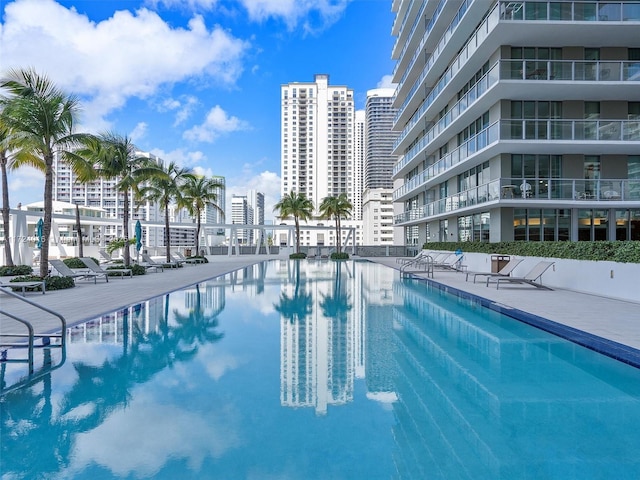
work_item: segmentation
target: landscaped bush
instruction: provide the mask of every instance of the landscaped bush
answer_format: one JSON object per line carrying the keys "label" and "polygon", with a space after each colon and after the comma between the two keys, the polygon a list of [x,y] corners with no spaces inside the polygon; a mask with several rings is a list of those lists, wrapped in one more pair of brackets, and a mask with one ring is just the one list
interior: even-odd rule
{"label": "landscaped bush", "polygon": [[289,258],[292,259],[305,259],[307,255],[305,253],[301,252],[297,253],[294,253],[290,254]]}
{"label": "landscaped bush", "polygon": [[0,276],[29,275],[33,273],[32,267],[27,265],[16,265],[12,266],[4,266],[0,267]]}
{"label": "landscaped bush", "polygon": [[600,241],[592,242],[588,241],[570,242],[566,241],[558,242],[531,242],[516,241],[512,242],[499,242],[495,243],[481,242],[430,242],[424,244],[423,249],[454,251],[459,249],[463,252],[523,256],[529,256],[598,261],[611,261],[627,263],[640,263],[640,241]]}
{"label": "landscaped bush", "polygon": [[341,260],[348,259],[349,257],[348,253],[344,252],[339,252],[341,253],[336,252],[332,252],[334,253],[331,253],[330,258],[334,260]]}
{"label": "landscaped bush", "polygon": [[[132,269],[132,273],[134,276],[137,275],[145,275],[146,273],[146,268],[140,265],[136,264],[133,264],[129,267]],[[122,266],[118,267],[114,267],[117,268],[122,268]]]}
{"label": "landscaped bush", "polygon": [[[79,257],[75,257],[71,258],[67,258],[62,261],[70,268],[75,269],[86,269],[87,267],[82,261]],[[96,259],[93,257],[88,257],[91,258],[97,264],[101,263]]]}
{"label": "landscaped bush", "polygon": [[202,263],[209,263],[208,259],[204,256],[201,256],[197,255],[199,256],[191,256],[186,258],[189,259],[195,259]]}
{"label": "landscaped bush", "polygon": [[[65,289],[74,287],[75,283],[71,277],[47,276],[45,279],[45,289],[48,291]],[[9,283],[16,282],[41,281],[42,277],[30,275],[13,278]],[[26,291],[41,291],[40,286],[34,287],[27,287]]]}

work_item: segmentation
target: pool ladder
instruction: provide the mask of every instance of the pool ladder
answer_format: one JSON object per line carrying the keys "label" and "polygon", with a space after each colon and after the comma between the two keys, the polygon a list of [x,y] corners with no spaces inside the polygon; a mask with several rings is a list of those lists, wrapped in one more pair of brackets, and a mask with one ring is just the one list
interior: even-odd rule
{"label": "pool ladder", "polygon": [[[0,316],[3,321],[15,322],[14,325],[24,327],[23,331],[0,331],[0,364],[13,363],[26,363],[28,368],[28,376],[18,384],[26,383],[62,365],[66,357],[66,321],[63,316],[51,310],[21,296],[8,289],[0,288],[1,293],[10,296],[58,318],[61,324],[60,333],[35,333],[33,326],[28,320],[4,309],[0,309]],[[47,349],[60,348],[62,352],[61,361],[55,365],[48,364],[46,360],[43,368],[36,372],[34,366],[34,350],[38,348]],[[27,349],[26,358],[8,358],[8,354],[15,349]],[[4,388],[4,379],[5,367],[3,364],[0,374],[0,392],[5,393],[8,389]],[[60,339],[57,343],[51,340]],[[20,386],[16,384],[12,388]]]}
{"label": "pool ladder", "polygon": [[430,255],[422,255],[403,264],[400,268],[401,277],[407,275],[411,273],[425,273],[428,277],[433,278],[434,266],[434,258]]}

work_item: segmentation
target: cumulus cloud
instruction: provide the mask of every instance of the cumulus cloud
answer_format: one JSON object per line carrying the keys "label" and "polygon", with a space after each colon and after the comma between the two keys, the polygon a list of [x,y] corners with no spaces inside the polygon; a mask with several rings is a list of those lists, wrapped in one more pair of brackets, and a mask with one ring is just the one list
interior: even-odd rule
{"label": "cumulus cloud", "polygon": [[147,131],[148,125],[146,122],[139,122],[134,128],[130,134],[130,138],[134,143],[145,137]]}
{"label": "cumulus cloud", "polygon": [[233,116],[229,116],[218,104],[208,111],[203,123],[195,126],[183,133],[183,138],[193,141],[212,143],[219,135],[240,130],[245,130],[249,128],[249,124]]}
{"label": "cumulus cloud", "polygon": [[322,30],[336,22],[344,12],[350,0],[336,0],[332,1],[322,0],[238,0],[247,11],[251,20],[260,22],[271,18],[283,21],[289,29],[293,29],[300,25],[307,33],[313,33]]}
{"label": "cumulus cloud", "polygon": [[132,97],[145,99],[157,93],[160,87],[193,78],[201,78],[206,82],[229,86],[233,85],[243,70],[242,61],[249,44],[233,36],[227,31],[218,26],[208,29],[202,17],[195,14],[184,28],[172,26],[151,10],[142,8],[133,12],[122,10],[99,22],[92,21],[72,8],[68,9],[52,0],[17,0],[5,5],[4,20],[0,34],[3,69],[32,67],[47,74],[58,86],[82,97],[85,108],[85,122],[97,130],[105,129],[105,116],[123,106]]}
{"label": "cumulus cloud", "polygon": [[393,83],[392,80],[393,76],[391,75],[384,75],[378,83],[376,88],[396,88],[397,84]]}
{"label": "cumulus cloud", "polygon": [[265,194],[265,220],[271,220],[276,216],[273,212],[273,207],[280,199],[280,176],[276,173],[267,170],[259,172],[255,171],[255,165],[247,164],[243,168],[241,175],[235,177],[226,178],[226,202],[227,206],[231,206],[231,199],[232,195],[246,195],[249,190],[256,190]]}

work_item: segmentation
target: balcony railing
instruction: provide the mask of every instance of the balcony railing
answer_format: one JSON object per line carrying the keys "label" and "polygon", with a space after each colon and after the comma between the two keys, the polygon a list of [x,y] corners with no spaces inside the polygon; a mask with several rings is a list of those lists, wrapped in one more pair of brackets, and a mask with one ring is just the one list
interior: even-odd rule
{"label": "balcony railing", "polygon": [[395,200],[418,188],[422,187],[430,179],[445,172],[454,166],[464,161],[477,152],[499,140],[591,141],[640,141],[640,120],[586,120],[538,119],[504,120],[497,122],[482,130],[459,146],[425,169],[393,192],[393,196]]}
{"label": "balcony railing", "polygon": [[627,22],[640,21],[640,2],[585,1],[569,2],[547,1],[501,1],[501,18],[505,20],[534,21],[562,21],[597,22]]}
{"label": "balcony railing", "polygon": [[604,209],[609,202],[632,201],[640,202],[640,180],[618,179],[606,179],[594,180],[550,178],[539,179],[529,178],[501,178],[485,184],[458,193],[402,213],[394,217],[394,225],[412,221],[420,220],[477,205],[495,201],[508,203],[513,207],[513,202],[517,202],[524,208],[530,201],[550,201],[554,203],[561,201],[576,201],[571,207],[579,206],[581,202],[589,203],[594,202],[601,202]]}
{"label": "balcony railing", "polygon": [[500,78],[506,80],[533,80],[578,81],[615,82],[640,82],[640,61],[590,61],[552,60],[548,61],[542,60],[501,60]]}

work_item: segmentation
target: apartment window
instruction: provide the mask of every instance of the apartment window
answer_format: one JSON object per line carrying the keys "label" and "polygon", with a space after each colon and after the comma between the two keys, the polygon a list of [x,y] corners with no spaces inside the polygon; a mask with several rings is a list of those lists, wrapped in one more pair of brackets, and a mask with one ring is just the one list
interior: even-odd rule
{"label": "apartment window", "polygon": [[570,240],[571,217],[571,209],[514,209],[514,239],[517,241],[566,241]]}
{"label": "apartment window", "polygon": [[608,210],[592,209],[578,209],[578,241],[604,241],[608,240]]}

